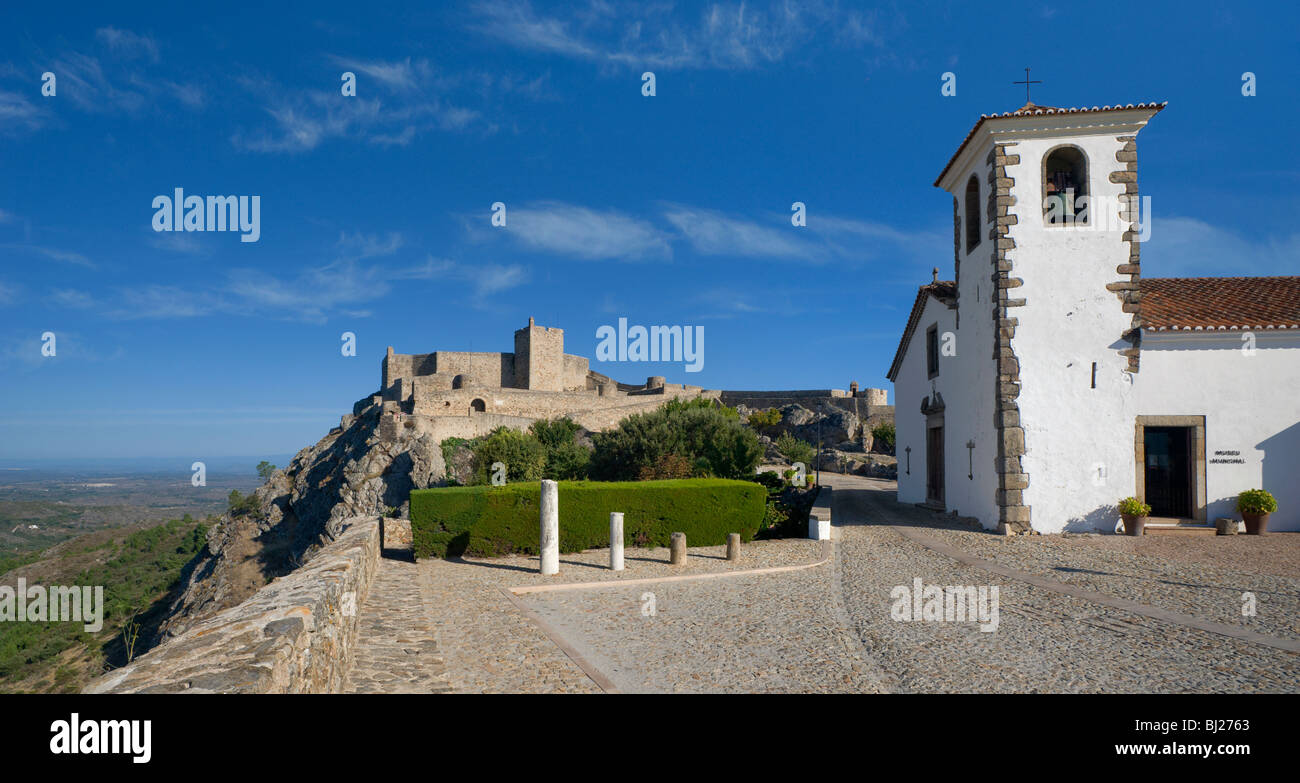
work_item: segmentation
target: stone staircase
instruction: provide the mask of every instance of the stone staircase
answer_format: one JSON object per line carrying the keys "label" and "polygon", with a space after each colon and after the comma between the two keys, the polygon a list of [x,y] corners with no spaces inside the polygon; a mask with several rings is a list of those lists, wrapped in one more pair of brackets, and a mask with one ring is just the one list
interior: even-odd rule
{"label": "stone staircase", "polygon": [[1147,521],[1144,528],[1144,535],[1168,535],[1185,536],[1204,535],[1213,536],[1217,535],[1217,527],[1212,523],[1208,523],[1195,520],[1172,518],[1151,517]]}

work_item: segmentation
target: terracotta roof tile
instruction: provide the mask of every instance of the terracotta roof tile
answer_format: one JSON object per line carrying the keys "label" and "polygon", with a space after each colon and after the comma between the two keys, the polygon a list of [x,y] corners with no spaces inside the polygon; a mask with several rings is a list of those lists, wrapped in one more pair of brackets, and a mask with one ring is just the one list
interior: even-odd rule
{"label": "terracotta roof tile", "polygon": [[1300,328],[1300,276],[1274,277],[1144,278],[1140,280],[1142,325],[1146,331],[1293,329]]}

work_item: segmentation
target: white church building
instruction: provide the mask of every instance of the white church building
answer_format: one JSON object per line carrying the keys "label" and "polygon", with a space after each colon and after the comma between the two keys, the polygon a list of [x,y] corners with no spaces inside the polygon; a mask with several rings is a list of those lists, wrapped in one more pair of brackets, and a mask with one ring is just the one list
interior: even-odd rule
{"label": "white church building", "polygon": [[1008,533],[1115,530],[1118,499],[1132,495],[1153,506],[1151,525],[1199,526],[1236,515],[1236,493],[1261,486],[1278,499],[1268,530],[1300,530],[1300,277],[1142,278],[1140,274],[1136,136],[1165,103],[1061,109],[1028,104],[1015,112],[981,116],[934,183],[954,196],[954,279],[935,279],[919,289],[888,376],[894,384],[899,499],[978,519],[984,527]]}

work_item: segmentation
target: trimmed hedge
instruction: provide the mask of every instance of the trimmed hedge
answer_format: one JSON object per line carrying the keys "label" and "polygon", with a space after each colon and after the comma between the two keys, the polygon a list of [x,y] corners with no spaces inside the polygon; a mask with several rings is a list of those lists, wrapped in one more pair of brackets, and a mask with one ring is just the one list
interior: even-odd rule
{"label": "trimmed hedge", "polygon": [[[608,546],[609,512],[623,511],[625,541],[632,546],[667,546],[672,532],[685,532],[689,546],[725,545],[728,533],[739,533],[744,541],[751,541],[766,513],[766,489],[756,482],[721,479],[682,479],[628,482],[559,481],[559,548],[564,553]],[[411,491],[410,514],[415,557],[496,556],[515,553],[538,554],[540,481],[499,486],[465,486]]]}

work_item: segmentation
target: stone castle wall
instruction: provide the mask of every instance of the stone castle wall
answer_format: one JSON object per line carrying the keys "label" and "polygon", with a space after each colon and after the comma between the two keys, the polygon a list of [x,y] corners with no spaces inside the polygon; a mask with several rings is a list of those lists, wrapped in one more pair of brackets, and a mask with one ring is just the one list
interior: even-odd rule
{"label": "stone castle wall", "polygon": [[[794,403],[814,408],[832,405],[865,419],[893,415],[884,389],[849,390],[736,391],[718,392],[683,384],[668,384],[663,377],[652,376],[643,384],[625,384],[591,371],[588,358],[565,354],[563,329],[537,326],[531,317],[527,326],[514,332],[514,354],[439,351],[428,354],[395,354],[390,347],[384,362],[381,394],[386,410],[412,416],[400,426],[413,429],[416,418],[463,418],[487,415],[532,419],[569,416],[590,429],[605,429],[628,414],[658,407],[668,398],[706,396],[730,406],[745,405],[751,408],[779,407]],[[476,424],[460,427],[478,433],[480,427]],[[396,431],[397,423],[384,425]]]}
{"label": "stone castle wall", "polygon": [[436,371],[440,375],[453,377],[464,376],[463,385],[480,385],[506,387],[516,386],[518,379],[515,372],[515,355],[506,353],[436,351],[434,355],[436,360]]}
{"label": "stone castle wall", "polygon": [[591,388],[588,383],[589,367],[589,360],[585,357],[563,354],[563,376],[562,385],[565,390],[579,390]]}
{"label": "stone castle wall", "polygon": [[381,551],[381,520],[376,517],[355,517],[344,522],[344,531],[301,568],[264,586],[244,602],[211,617],[132,662],[93,681],[83,691],[89,693],[323,693],[343,690],[357,634],[357,608],[364,600],[379,566]]}

